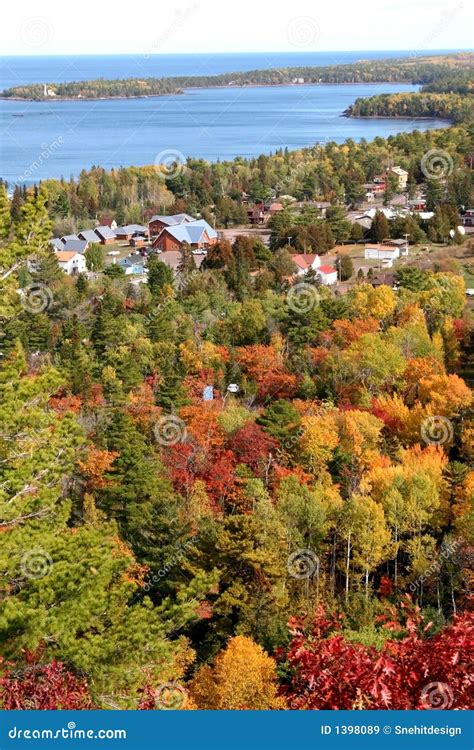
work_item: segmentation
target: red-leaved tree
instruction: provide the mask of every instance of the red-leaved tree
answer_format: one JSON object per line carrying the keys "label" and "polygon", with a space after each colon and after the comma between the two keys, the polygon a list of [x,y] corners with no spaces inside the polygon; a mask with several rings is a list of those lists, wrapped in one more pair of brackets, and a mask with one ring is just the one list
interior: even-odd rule
{"label": "red-leaved tree", "polygon": [[[474,647],[474,619],[470,613],[455,616],[452,622],[436,635],[427,636],[431,623],[422,629],[419,610],[407,601],[403,605],[408,614],[402,637],[398,640],[387,640],[381,650],[347,641],[341,631],[341,619],[327,615],[321,607],[308,633],[303,623],[295,619],[289,622],[293,637],[285,658],[292,674],[289,686],[284,690],[290,709],[330,709],[337,710],[364,709],[419,710],[442,709],[468,709],[473,707],[472,695],[473,680],[471,667]],[[394,630],[401,628],[400,623],[394,622],[386,624]]]}
{"label": "red-leaved tree", "polygon": [[65,665],[59,662],[54,661],[49,664],[43,665],[28,663],[19,668],[9,664],[0,664],[0,668],[4,669],[3,673],[0,672],[0,707],[4,710],[88,710],[94,708],[88,689],[86,681],[77,677],[66,669]]}

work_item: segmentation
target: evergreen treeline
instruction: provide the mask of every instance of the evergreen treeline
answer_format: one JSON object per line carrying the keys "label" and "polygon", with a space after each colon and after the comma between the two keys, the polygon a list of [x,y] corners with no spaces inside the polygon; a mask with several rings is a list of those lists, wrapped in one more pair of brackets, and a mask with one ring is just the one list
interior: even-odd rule
{"label": "evergreen treeline", "polygon": [[469,70],[459,70],[448,72],[440,70],[440,75],[429,82],[424,82],[420,92],[412,93],[385,94],[364,98],[359,98],[346,110],[345,115],[355,117],[438,117],[448,119],[455,123],[462,122],[472,122],[474,115],[474,99],[473,95],[474,82],[473,67]]}
{"label": "evergreen treeline", "polygon": [[[220,86],[277,85],[292,83],[296,78],[304,78],[305,83],[337,83],[407,82],[417,84],[433,84],[441,77],[445,79],[453,74],[453,70],[462,69],[472,66],[472,56],[464,54],[424,58],[405,58],[377,61],[363,61],[352,64],[312,67],[293,67],[230,73],[211,76],[190,76],[140,79],[136,78],[113,80],[100,79],[91,81],[79,81],[63,83],[46,84],[59,98],[87,98],[153,96],[179,92],[184,88],[196,87],[201,88]],[[17,86],[2,91],[1,96],[8,98],[44,99],[43,84],[34,84],[27,86]]]}
{"label": "evergreen treeline", "polygon": [[[99,167],[83,171],[76,180],[47,180],[43,183],[48,192],[48,211],[53,223],[55,236],[76,232],[93,226],[95,219],[107,224],[115,219],[119,225],[147,221],[153,213],[187,212],[195,216],[201,215],[211,223],[223,227],[247,223],[246,205],[242,203],[244,192],[250,201],[271,199],[275,195],[292,195],[300,201],[317,199],[346,204],[359,200],[365,193],[364,185],[390,165],[398,164],[409,172],[408,194],[414,196],[418,185],[427,182],[422,166],[423,155],[433,151],[447,152],[452,165],[445,180],[429,179],[427,186],[427,206],[430,211],[443,200],[457,207],[473,205],[472,173],[469,167],[469,156],[472,152],[471,126],[463,125],[442,130],[400,134],[387,139],[377,138],[371,142],[347,140],[343,145],[332,142],[296,151],[280,150],[273,154],[250,159],[238,158],[229,162],[210,163],[203,160],[191,159],[171,178],[153,167],[129,167],[107,171]],[[26,193],[26,187],[15,186],[11,208],[14,220],[18,219]]]}

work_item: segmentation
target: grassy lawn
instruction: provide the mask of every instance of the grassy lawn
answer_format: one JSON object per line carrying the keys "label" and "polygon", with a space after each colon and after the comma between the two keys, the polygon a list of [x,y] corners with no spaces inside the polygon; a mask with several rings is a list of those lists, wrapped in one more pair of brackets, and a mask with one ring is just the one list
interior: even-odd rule
{"label": "grassy lawn", "polygon": [[[136,248],[130,247],[128,243],[122,242],[116,242],[108,245],[102,246],[104,254],[105,265],[110,265],[117,262],[122,259],[136,252]],[[112,251],[119,251],[120,255],[110,256],[106,254]]]}
{"label": "grassy lawn", "polygon": [[466,286],[466,288],[474,288],[474,268],[471,267],[470,266],[468,270],[464,265],[461,269],[461,272],[464,278]]}

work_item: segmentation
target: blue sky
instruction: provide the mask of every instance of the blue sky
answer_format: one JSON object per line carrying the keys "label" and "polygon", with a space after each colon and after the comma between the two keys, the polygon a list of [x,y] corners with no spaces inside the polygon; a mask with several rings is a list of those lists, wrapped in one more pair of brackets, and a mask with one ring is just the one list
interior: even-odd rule
{"label": "blue sky", "polygon": [[471,48],[473,20],[468,0],[374,0],[367,2],[340,0],[318,3],[313,0],[274,0],[263,2],[252,0],[168,0],[161,2],[138,0],[123,4],[101,0],[82,0],[78,3],[67,3],[62,0],[23,1],[3,4],[0,34],[0,48],[3,55],[89,54],[215,52],[368,50],[407,50]]}

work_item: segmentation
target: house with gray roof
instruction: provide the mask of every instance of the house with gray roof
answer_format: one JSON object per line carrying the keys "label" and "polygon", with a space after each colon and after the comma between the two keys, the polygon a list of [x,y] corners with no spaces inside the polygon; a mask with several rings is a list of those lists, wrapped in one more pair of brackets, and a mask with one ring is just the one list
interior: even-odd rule
{"label": "house with gray roof", "polygon": [[118,261],[117,265],[118,265],[124,269],[126,275],[141,275],[146,272],[145,267],[145,258],[137,254],[126,257]]}
{"label": "house with gray roof", "polygon": [[95,231],[96,230],[91,229],[89,230],[84,230],[80,232],[79,233],[79,239],[84,240],[91,243],[99,243],[100,240],[98,236]]}
{"label": "house with gray roof", "polygon": [[55,251],[59,251],[64,249],[64,245],[63,241],[59,238],[53,238],[50,242]]}
{"label": "house with gray roof", "polygon": [[130,224],[121,227],[117,227],[115,230],[116,240],[124,240],[128,241],[134,237],[144,237],[148,235],[148,231],[147,227],[141,225],[135,224]]}
{"label": "house with gray roof", "polygon": [[79,239],[73,240],[68,240],[63,243],[61,250],[64,251],[73,252],[77,253],[84,254],[87,249],[89,243],[85,240]]}
{"label": "house with gray roof", "polygon": [[100,226],[95,228],[95,232],[98,237],[101,244],[110,244],[116,241],[116,235],[114,231],[110,227],[106,226]]}
{"label": "house with gray roof", "polygon": [[186,213],[179,213],[181,214],[169,215],[154,215],[150,220],[148,226],[149,234],[151,238],[156,236],[165,228],[195,221],[195,219]]}
{"label": "house with gray roof", "polygon": [[201,219],[165,227],[161,231],[159,235],[154,238],[152,245],[153,248],[163,253],[169,251],[181,251],[184,245],[189,245],[193,251],[206,250],[217,242],[218,236],[216,230],[211,227],[205,219]]}

